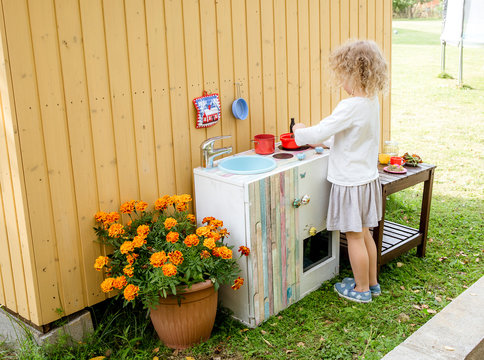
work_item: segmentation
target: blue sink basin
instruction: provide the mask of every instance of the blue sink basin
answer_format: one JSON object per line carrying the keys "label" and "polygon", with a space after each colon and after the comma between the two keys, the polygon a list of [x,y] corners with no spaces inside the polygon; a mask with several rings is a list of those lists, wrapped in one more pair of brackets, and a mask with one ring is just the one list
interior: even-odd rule
{"label": "blue sink basin", "polygon": [[274,159],[268,157],[256,156],[235,156],[223,160],[218,164],[218,168],[229,173],[245,175],[252,174],[257,174],[267,172],[272,170],[276,168],[276,163]]}

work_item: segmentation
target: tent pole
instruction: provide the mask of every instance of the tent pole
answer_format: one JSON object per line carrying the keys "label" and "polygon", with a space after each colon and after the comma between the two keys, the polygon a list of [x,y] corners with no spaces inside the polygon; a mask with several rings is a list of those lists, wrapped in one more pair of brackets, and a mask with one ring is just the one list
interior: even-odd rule
{"label": "tent pole", "polygon": [[445,71],[445,57],[446,47],[446,43],[445,41],[441,41],[441,73],[444,73]]}
{"label": "tent pole", "polygon": [[462,38],[459,44],[459,62],[458,81],[458,86],[461,87],[463,82],[462,77],[463,79],[463,41]]}

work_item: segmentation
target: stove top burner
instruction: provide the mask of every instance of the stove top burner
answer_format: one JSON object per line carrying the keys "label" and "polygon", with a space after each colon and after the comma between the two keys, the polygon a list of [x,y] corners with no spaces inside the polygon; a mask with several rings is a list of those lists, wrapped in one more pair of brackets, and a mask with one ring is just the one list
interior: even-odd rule
{"label": "stove top burner", "polygon": [[278,153],[273,155],[273,158],[280,159],[288,159],[293,157],[294,156],[293,154],[285,153]]}
{"label": "stove top burner", "polygon": [[278,148],[281,150],[288,151],[299,151],[308,149],[310,147],[307,145],[298,147],[298,148],[293,149],[285,148],[281,145],[280,144]]}

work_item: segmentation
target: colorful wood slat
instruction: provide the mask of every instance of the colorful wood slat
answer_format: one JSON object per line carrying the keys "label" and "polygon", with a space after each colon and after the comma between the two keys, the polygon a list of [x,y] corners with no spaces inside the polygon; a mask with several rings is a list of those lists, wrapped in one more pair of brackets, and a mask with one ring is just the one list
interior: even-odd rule
{"label": "colorful wood slat", "polygon": [[292,202],[295,195],[297,183],[297,168],[255,182],[249,185],[251,242],[252,249],[251,264],[254,276],[250,291],[250,295],[254,302],[254,315],[256,325],[282,310],[299,299],[300,294],[299,287],[299,279],[302,271],[299,259],[299,244],[296,240],[296,221],[295,212],[292,207]]}

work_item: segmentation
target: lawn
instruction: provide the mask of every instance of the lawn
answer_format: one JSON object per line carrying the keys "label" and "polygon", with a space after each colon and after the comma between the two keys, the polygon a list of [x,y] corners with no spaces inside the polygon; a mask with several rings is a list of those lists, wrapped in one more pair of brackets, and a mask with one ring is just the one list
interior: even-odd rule
{"label": "lawn", "polygon": [[[21,359],[87,359],[105,354],[113,359],[184,359],[191,356],[195,359],[379,359],[405,339],[483,275],[484,239],[483,223],[484,207],[483,175],[484,133],[483,127],[484,111],[484,49],[466,48],[464,52],[464,89],[457,88],[455,79],[443,79],[436,77],[440,72],[440,21],[394,21],[392,57],[392,139],[400,143],[400,152],[418,153],[426,162],[437,164],[430,220],[429,239],[426,258],[415,257],[415,250],[382,267],[380,280],[384,294],[369,304],[355,304],[338,298],[331,288],[335,282],[350,274],[349,264],[343,263],[340,275],[308,296],[255,329],[248,329],[220,311],[210,340],[189,350],[178,352],[166,348],[155,339],[154,332],[143,311],[122,310],[119,303],[114,300],[92,308],[96,331],[90,338],[75,348],[59,345],[47,348],[39,348],[27,342],[17,356]],[[418,227],[422,187],[417,186],[391,196],[388,203],[387,218]],[[457,78],[457,48],[448,46],[446,72]],[[3,353],[4,358],[15,358],[14,354]]]}

